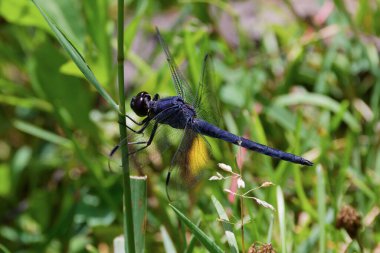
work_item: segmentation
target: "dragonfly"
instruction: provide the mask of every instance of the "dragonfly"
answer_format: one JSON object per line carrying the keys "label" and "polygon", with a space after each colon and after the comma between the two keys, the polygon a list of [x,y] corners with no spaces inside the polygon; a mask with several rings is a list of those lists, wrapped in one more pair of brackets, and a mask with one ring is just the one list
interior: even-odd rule
{"label": "dragonfly", "polygon": [[[126,114],[127,118],[140,127],[140,129],[136,130],[125,124],[128,129],[138,134],[143,134],[147,127],[151,126],[150,136],[146,140],[142,141],[129,142],[128,145],[142,145],[130,153],[130,155],[140,151],[150,146],[154,139],[160,125],[164,125],[182,131],[182,137],[176,152],[172,159],[171,165],[166,178],[166,193],[169,200],[171,199],[168,189],[171,183],[171,177],[173,173],[177,171],[178,177],[188,185],[192,185],[195,180],[197,172],[192,172],[192,170],[198,170],[205,163],[202,161],[194,162],[192,158],[194,154],[198,155],[205,152],[205,146],[200,145],[201,141],[208,143],[204,136],[219,139],[262,154],[301,165],[312,166],[312,162],[300,156],[282,151],[256,142],[234,134],[220,128],[207,120],[213,112],[207,112],[201,107],[205,105],[213,94],[206,94],[210,89],[208,80],[210,80],[208,67],[210,59],[208,53],[204,58],[200,80],[196,91],[187,81],[177,66],[167,45],[156,27],[156,36],[165,54],[170,70],[176,92],[176,96],[161,98],[158,94],[152,95],[145,91],[142,91],[132,98],[130,104],[131,108],[137,116],[145,118],[139,122]],[[192,174],[192,179],[186,179]]]}

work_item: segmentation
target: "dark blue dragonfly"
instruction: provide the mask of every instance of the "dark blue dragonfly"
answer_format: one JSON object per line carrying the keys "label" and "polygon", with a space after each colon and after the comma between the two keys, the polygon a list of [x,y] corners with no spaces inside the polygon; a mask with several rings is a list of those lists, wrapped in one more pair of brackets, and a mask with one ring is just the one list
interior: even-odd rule
{"label": "dark blue dragonfly", "polygon": [[[194,162],[191,153],[198,155],[205,152],[205,147],[198,143],[202,140],[207,142],[202,135],[223,140],[238,146],[273,157],[295,163],[309,166],[313,166],[313,163],[299,156],[269,147],[231,133],[220,128],[204,119],[213,118],[206,115],[201,105],[209,104],[204,101],[206,93],[208,89],[209,72],[208,68],[209,56],[205,56],[203,63],[201,78],[198,87],[196,91],[190,86],[179,70],[166,44],[160,34],[158,29],[156,29],[156,35],[165,53],[177,94],[177,96],[162,98],[157,94],[153,96],[146,92],[139,92],[136,96],[132,98],[130,105],[133,111],[140,117],[145,117],[141,122],[137,122],[127,115],[126,117],[136,124],[141,126],[140,130],[135,130],[128,126],[127,127],[134,132],[140,134],[144,133],[148,126],[153,126],[148,140],[127,143],[132,144],[143,145],[129,154],[135,153],[146,148],[151,144],[160,125],[168,125],[173,128],[182,130],[183,134],[178,149],[173,157],[171,167],[167,176],[166,185],[170,187],[172,174],[178,167],[179,173],[179,177],[189,185],[195,181],[195,175],[199,172],[193,172],[205,164],[201,158]],[[188,179],[190,175],[193,175],[193,179]]]}

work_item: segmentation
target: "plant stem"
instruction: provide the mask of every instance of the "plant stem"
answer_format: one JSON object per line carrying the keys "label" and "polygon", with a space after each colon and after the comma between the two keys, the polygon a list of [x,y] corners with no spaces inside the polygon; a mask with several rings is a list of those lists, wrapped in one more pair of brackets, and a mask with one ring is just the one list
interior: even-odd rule
{"label": "plant stem", "polygon": [[[125,252],[134,253],[135,251],[133,224],[132,203],[131,196],[130,177],[129,168],[128,145],[122,145],[121,148],[122,159],[123,177],[123,184],[124,190],[123,201],[124,209],[123,207],[124,217],[124,230]],[[124,82],[124,0],[118,0],[118,27],[117,31],[118,47],[117,54],[118,74],[119,108],[120,113],[119,118],[119,122],[123,122],[125,119],[125,105]],[[125,127],[123,124],[119,124],[120,138],[121,142],[127,138],[127,132]]]}
{"label": "plant stem", "polygon": [[242,252],[245,253],[244,236],[244,202],[243,204],[244,198],[242,197],[240,197],[240,210],[241,208],[240,212],[241,224],[242,242]]}

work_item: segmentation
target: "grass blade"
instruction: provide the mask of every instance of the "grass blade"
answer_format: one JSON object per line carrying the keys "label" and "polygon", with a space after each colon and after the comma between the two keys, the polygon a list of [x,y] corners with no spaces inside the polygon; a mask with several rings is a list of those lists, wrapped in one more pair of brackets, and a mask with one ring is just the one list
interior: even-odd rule
{"label": "grass blade", "polygon": [[320,230],[319,237],[319,252],[322,253],[326,252],[326,226],[325,222],[326,216],[326,199],[325,184],[325,180],[323,172],[322,167],[323,166],[320,165],[316,166],[317,182],[317,190],[318,196],[317,194],[318,208],[318,217]]}
{"label": "grass blade", "polygon": [[227,215],[223,207],[219,201],[213,196],[211,196],[212,200],[213,203],[218,213],[219,217],[222,221],[222,222],[225,232],[226,237],[231,250],[231,252],[239,252],[236,239],[234,234],[233,231],[233,226],[228,222],[229,220]]}
{"label": "grass blade", "polygon": [[[146,176],[142,177],[135,176],[131,176],[131,182],[133,215],[134,220],[135,244],[136,252],[141,252],[141,253],[145,251],[145,241],[146,223],[147,205],[146,182],[147,178]],[[122,235],[115,238],[113,242],[114,246],[114,253],[125,253],[125,240],[123,235]]]}
{"label": "grass blade", "polygon": [[169,205],[174,211],[180,219],[190,230],[199,241],[211,252],[218,252],[222,253],[224,251],[218,247],[216,243],[201,230],[193,223],[181,212],[177,208],[170,204]]}
{"label": "grass blade", "polygon": [[281,252],[285,253],[287,252],[286,237],[286,230],[285,211],[285,207],[284,198],[282,190],[280,186],[277,186],[276,190],[277,200],[277,206],[279,221],[280,228],[281,242],[281,248],[282,248]]}
{"label": "grass blade", "polygon": [[135,240],[135,244],[136,252],[144,252],[145,246],[145,236],[146,226],[147,204],[147,195],[146,188],[147,176],[140,177],[136,176],[131,176],[131,181],[132,201],[134,225]]}
{"label": "grass blade", "polygon": [[[302,104],[312,105],[321,107],[329,110],[335,113],[339,113],[342,109],[340,104],[331,98],[324,95],[309,93],[304,94],[294,94],[279,96],[275,101],[275,105],[282,106],[288,106]],[[361,132],[361,127],[359,123],[355,117],[348,112],[343,113],[343,121],[350,127],[352,131],[357,132]]]}
{"label": "grass blade", "polygon": [[[135,253],[135,244],[134,233],[135,235],[134,227],[132,199],[132,195],[130,177],[129,156],[128,145],[122,145],[121,148],[122,161],[123,179],[123,199],[124,231],[124,237],[126,242],[125,247],[125,252],[131,253]],[[126,111],[125,106],[124,77],[124,7],[124,0],[118,0],[117,17],[117,67],[119,102],[119,122],[123,122],[125,118]],[[126,127],[119,123],[120,141],[127,139],[127,134]]]}
{"label": "grass blade", "polygon": [[118,105],[116,103],[108,93],[106,92],[98,81],[93,73],[79,52],[72,44],[65,35],[55,23],[50,18],[39,5],[38,1],[32,0],[33,2],[47,22],[54,33],[59,42],[69,55],[86,78],[96,89],[103,98],[117,111],[119,111]]}
{"label": "grass blade", "polygon": [[0,248],[1,252],[6,253],[10,253],[10,252],[6,247],[1,244],[0,243]]}
{"label": "grass blade", "polygon": [[17,129],[21,131],[29,134],[36,137],[47,141],[67,148],[71,148],[72,146],[70,140],[67,139],[63,137],[57,135],[51,132],[47,131],[29,123],[22,121],[18,120],[14,120],[13,124]]}
{"label": "grass blade", "polygon": [[173,243],[173,242],[170,237],[167,231],[164,226],[160,226],[160,230],[163,240],[165,251],[166,252],[171,253],[175,253],[177,252]]}

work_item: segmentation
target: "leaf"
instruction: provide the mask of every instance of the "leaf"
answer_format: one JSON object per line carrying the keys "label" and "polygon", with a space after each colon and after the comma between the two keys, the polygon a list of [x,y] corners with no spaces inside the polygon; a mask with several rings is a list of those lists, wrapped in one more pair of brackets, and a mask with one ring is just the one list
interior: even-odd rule
{"label": "leaf", "polygon": [[0,1],[0,15],[9,22],[14,24],[28,26],[35,26],[43,29],[48,31],[48,25],[44,22],[42,17],[38,14],[38,10],[35,9],[31,1],[23,0],[13,0],[11,1]]}
{"label": "leaf", "polygon": [[[340,104],[331,98],[323,95],[310,93],[305,93],[303,94],[292,94],[280,96],[276,99],[275,98],[274,104],[280,106],[288,106],[302,104],[310,105],[319,106],[332,111],[335,113],[339,113],[341,110]],[[345,112],[343,116],[343,121],[355,132],[360,132],[361,128],[359,123],[353,115],[349,112]]]}
{"label": "leaf", "polygon": [[66,60],[62,53],[55,47],[48,43],[44,43],[34,49],[33,54],[27,63],[28,70],[31,80],[32,87],[38,95],[55,107],[55,110],[64,108],[68,113],[67,121],[71,127],[77,127],[82,129],[97,139],[98,135],[95,127],[94,122],[90,120],[88,116],[92,108],[94,101],[94,94],[85,83],[81,79],[61,74],[59,69]]}
{"label": "leaf", "polygon": [[170,237],[167,231],[164,226],[160,226],[160,230],[162,237],[163,242],[164,244],[165,252],[175,253],[177,252],[174,246],[173,242]]}
{"label": "leaf", "polygon": [[9,164],[0,164],[0,195],[1,197],[5,197],[11,193],[11,185],[12,181],[11,174],[11,168],[7,165]]}
{"label": "leaf", "polygon": [[327,244],[326,239],[326,227],[327,229],[326,222],[326,208],[327,210],[326,202],[327,204],[326,195],[326,187],[325,178],[322,166],[320,164],[316,166],[317,184],[317,191],[318,213],[318,218],[320,230],[319,235],[319,247],[321,250],[326,249]]}
{"label": "leaf", "polygon": [[277,186],[276,189],[277,202],[277,206],[279,221],[280,229],[281,241],[281,245],[282,249],[281,252],[287,252],[287,247],[286,238],[287,240],[286,233],[286,226],[285,211],[285,207],[284,196],[282,190],[280,186]]}
{"label": "leaf", "polygon": [[228,243],[230,247],[231,252],[239,252],[237,244],[236,238],[233,232],[233,226],[229,223],[223,221],[229,221],[228,216],[220,202],[217,200],[215,196],[211,196],[212,200],[213,203],[218,213],[219,217],[222,221],[223,226],[225,231],[225,233]]}
{"label": "leaf", "polygon": [[132,211],[134,222],[133,221],[134,228],[133,230],[135,234],[134,238],[135,240],[135,246],[136,252],[144,252],[145,248],[145,238],[147,213],[147,194],[146,190],[147,176],[142,177],[132,176],[130,178],[131,185],[132,199],[132,205],[133,209]]}
{"label": "leaf", "polygon": [[48,12],[50,17],[54,17],[54,22],[60,26],[60,30],[68,37],[78,50],[78,51],[83,52],[85,41],[85,21],[81,11],[82,6],[81,1],[71,0],[60,0],[50,1],[38,0],[34,0],[47,14]]}
{"label": "leaf", "polygon": [[223,252],[223,250],[218,247],[216,243],[201,230],[198,227],[198,226],[193,223],[181,212],[175,207],[171,204],[168,205],[174,210],[174,211],[180,219],[190,230],[199,241],[211,252]]}
{"label": "leaf", "polygon": [[35,0],[32,0],[43,16],[56,36],[58,40],[62,46],[70,56],[71,58],[87,79],[96,89],[100,94],[115,110],[119,112],[118,106],[111,96],[106,92],[98,81],[93,73],[79,52],[72,44],[65,35],[55,23],[49,17]]}
{"label": "leaf", "polygon": [[26,122],[18,120],[15,120],[13,123],[14,127],[22,131],[38,138],[40,138],[52,143],[63,146],[69,148],[71,147],[71,141],[67,139],[57,135],[51,132],[49,132],[45,130]]}
{"label": "leaf", "polygon": [[52,111],[52,107],[51,104],[46,101],[35,98],[22,98],[15,96],[8,95],[4,95],[0,94],[0,103],[9,105],[14,106],[28,108],[35,108],[43,111],[50,112]]}
{"label": "leaf", "polygon": [[0,250],[4,253],[11,253],[11,251],[10,251],[2,244],[0,244]]}

